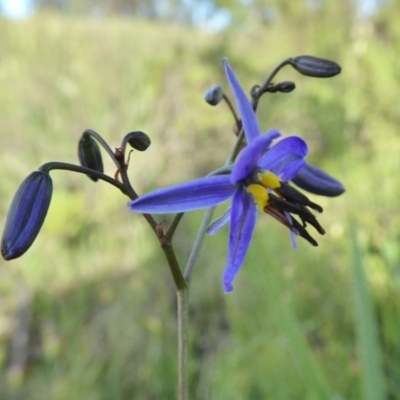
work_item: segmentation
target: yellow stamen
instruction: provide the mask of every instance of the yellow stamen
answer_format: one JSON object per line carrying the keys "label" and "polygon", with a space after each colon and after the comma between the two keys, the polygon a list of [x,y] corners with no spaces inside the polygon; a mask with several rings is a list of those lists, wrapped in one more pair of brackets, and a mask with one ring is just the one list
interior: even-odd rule
{"label": "yellow stamen", "polygon": [[269,171],[265,171],[267,172],[259,173],[258,176],[260,180],[260,184],[267,188],[272,189],[280,188],[281,184],[279,179],[276,175]]}
{"label": "yellow stamen", "polygon": [[253,195],[255,201],[262,211],[268,205],[269,195],[265,187],[262,186],[258,184],[251,184],[247,186],[247,192]]}

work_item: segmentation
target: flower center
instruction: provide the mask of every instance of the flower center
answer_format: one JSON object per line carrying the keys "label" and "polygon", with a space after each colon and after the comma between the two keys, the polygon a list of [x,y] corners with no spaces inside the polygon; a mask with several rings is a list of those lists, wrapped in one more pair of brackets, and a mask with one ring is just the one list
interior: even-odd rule
{"label": "flower center", "polygon": [[269,171],[265,171],[267,172],[261,172],[257,174],[260,184],[266,188],[268,188],[274,190],[280,187],[281,183],[279,179],[276,175]]}
{"label": "flower center", "polygon": [[267,190],[262,186],[258,184],[249,184],[246,189],[248,193],[249,193],[253,196],[255,201],[261,210],[262,210],[268,205],[269,195]]}
{"label": "flower center", "polygon": [[247,179],[244,183],[246,187],[247,192],[253,196],[256,203],[262,211],[267,206],[270,197],[267,189],[274,190],[280,187],[281,183],[276,175],[269,171],[255,171],[250,178]]}

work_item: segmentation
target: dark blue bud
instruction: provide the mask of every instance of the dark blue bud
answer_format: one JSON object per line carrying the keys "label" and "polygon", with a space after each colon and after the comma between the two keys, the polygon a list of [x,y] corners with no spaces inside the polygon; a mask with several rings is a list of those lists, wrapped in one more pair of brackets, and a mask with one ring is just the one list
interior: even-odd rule
{"label": "dark blue bud", "polygon": [[150,137],[145,133],[141,131],[134,131],[127,134],[127,140],[131,147],[139,151],[145,151],[150,146],[151,142]]}
{"label": "dark blue bud", "polygon": [[[87,133],[83,133],[78,145],[78,156],[81,166],[92,169],[99,172],[103,173],[104,171],[103,163],[101,154],[100,149],[96,141]],[[95,182],[99,179],[95,176],[87,175],[90,179]]]}
{"label": "dark blue bud", "polygon": [[282,93],[289,93],[293,91],[296,87],[294,82],[289,81],[286,81],[279,83],[277,86],[278,91]]}
{"label": "dark blue bud", "polygon": [[42,226],[49,208],[53,187],[51,178],[48,172],[38,170],[32,173],[22,182],[13,198],[7,217],[5,226],[1,242],[1,252],[4,259],[9,260],[14,259],[21,256],[29,249],[39,232]]}
{"label": "dark blue bud", "polygon": [[311,56],[303,55],[291,59],[290,64],[299,72],[304,75],[312,77],[323,78],[327,78],[335,76],[341,72],[341,68],[336,62],[315,57]]}
{"label": "dark blue bud", "polygon": [[316,167],[309,164],[306,164],[300,171],[292,180],[296,185],[305,190],[311,193],[328,197],[334,197],[338,196],[343,193],[345,189],[341,182],[331,176],[322,170]]}
{"label": "dark blue bud", "polygon": [[215,86],[209,89],[208,89],[205,95],[205,101],[209,104],[213,106],[219,104],[223,97],[224,93],[223,88],[220,86]]}

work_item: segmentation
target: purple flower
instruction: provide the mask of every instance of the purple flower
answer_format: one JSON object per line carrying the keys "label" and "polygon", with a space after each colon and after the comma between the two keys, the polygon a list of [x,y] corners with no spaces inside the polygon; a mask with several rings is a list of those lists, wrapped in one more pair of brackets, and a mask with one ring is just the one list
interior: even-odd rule
{"label": "purple flower", "polygon": [[[224,62],[225,71],[236,100],[241,117],[248,145],[241,153],[230,175],[209,176],[151,192],[129,203],[129,209],[136,212],[161,214],[168,213],[185,212],[214,206],[231,198],[230,212],[221,219],[214,231],[230,220],[229,248],[226,267],[223,274],[223,284],[226,292],[232,291],[234,280],[243,262],[251,241],[255,225],[258,208],[273,216],[295,233],[305,238],[316,246],[315,240],[310,237],[305,229],[307,222],[314,226],[319,232],[324,233],[313,215],[306,206],[322,211],[320,207],[310,202],[307,198],[285,183],[294,177],[304,166],[308,149],[304,140],[295,136],[284,138],[270,149],[271,142],[281,135],[277,130],[272,130],[260,136],[260,129],[253,108],[226,60]],[[291,217],[291,213],[299,214],[303,225]]]}

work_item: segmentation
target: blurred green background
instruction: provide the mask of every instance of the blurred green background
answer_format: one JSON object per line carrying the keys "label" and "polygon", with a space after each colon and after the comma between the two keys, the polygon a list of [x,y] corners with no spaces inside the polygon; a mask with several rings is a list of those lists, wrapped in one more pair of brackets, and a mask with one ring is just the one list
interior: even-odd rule
{"label": "blurred green background", "polygon": [[[274,81],[294,80],[297,87],[293,93],[264,96],[257,111],[263,131],[275,126],[285,135],[297,134],[308,140],[310,151],[309,160],[341,180],[348,191],[336,199],[311,197],[325,208],[319,219],[327,232],[316,249],[300,239],[298,252],[292,250],[286,229],[268,216],[259,217],[255,237],[232,294],[224,295],[221,282],[227,248],[227,229],[205,241],[193,278],[190,296],[190,390],[192,399],[400,399],[400,221],[399,60],[400,46],[399,1],[388,1],[369,16],[359,14],[352,1],[321,2],[256,1],[247,4],[222,0],[215,4],[231,10],[230,24],[215,33],[202,29],[191,20],[148,19],[127,15],[87,16],[83,9],[72,12],[42,11],[26,21],[0,20],[0,149],[0,222],[3,226],[11,197],[24,177],[50,159],[77,163],[77,143],[84,128],[96,129],[115,148],[125,133],[141,129],[153,138],[148,152],[131,154],[130,179],[139,193],[206,174],[222,165],[234,141],[232,117],[224,103],[212,109],[202,98],[208,87],[219,83],[228,91],[220,60],[226,55],[245,89],[262,82],[273,67],[286,57],[307,54],[333,59],[343,67],[341,76],[325,80],[306,78],[287,66]],[[83,175],[54,170],[52,174],[55,189],[49,215],[34,245],[22,258],[9,262],[0,261],[0,399],[63,400],[172,399],[176,397],[177,363],[175,294],[172,280],[155,238],[141,217],[126,211],[127,198],[103,182],[95,184]],[[185,216],[173,243],[184,265],[203,214],[198,212]],[[115,174],[112,164],[106,159],[106,173]]]}

